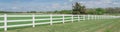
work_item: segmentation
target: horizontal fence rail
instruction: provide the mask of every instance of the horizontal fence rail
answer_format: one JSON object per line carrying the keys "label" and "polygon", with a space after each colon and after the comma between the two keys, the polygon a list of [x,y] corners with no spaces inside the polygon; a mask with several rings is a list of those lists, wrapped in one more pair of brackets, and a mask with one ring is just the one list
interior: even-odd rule
{"label": "horizontal fence rail", "polygon": [[[0,25],[0,29],[1,28],[4,28],[4,31],[7,31],[8,28],[17,27],[30,26],[35,27],[35,25],[48,24],[53,25],[53,23],[60,23],[60,22],[64,24],[66,22],[72,22],[73,23],[75,21],[88,20],[96,20],[105,19],[109,19],[120,18],[120,16],[106,15],[68,15],[64,14],[60,15],[53,14],[47,15],[34,15],[36,14],[30,15],[11,15],[3,14],[5,15],[0,15],[0,24],[2,23],[4,25]],[[15,23],[16,24],[11,24],[11,23]],[[25,19],[24,20],[24,18],[25,18]],[[18,25],[18,23],[19,23],[19,24]]]}

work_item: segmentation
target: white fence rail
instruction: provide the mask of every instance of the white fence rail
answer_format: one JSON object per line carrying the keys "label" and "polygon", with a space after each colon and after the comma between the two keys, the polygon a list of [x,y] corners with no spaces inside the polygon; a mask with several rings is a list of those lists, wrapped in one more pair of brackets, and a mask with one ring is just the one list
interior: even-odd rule
{"label": "white fence rail", "polygon": [[[46,24],[54,25],[53,24],[53,23],[57,23],[62,22],[64,24],[66,22],[71,21],[73,23],[76,19],[77,21],[84,20],[91,20],[92,19],[96,20],[99,19],[97,20],[102,19],[107,19],[120,18],[120,16],[114,16],[110,15],[112,16],[108,15],[64,15],[66,14],[60,15],[51,15],[53,14],[49,15],[34,15],[36,14],[30,15],[11,15],[3,14],[5,15],[1,15],[0,17],[3,17],[3,20],[0,20],[0,23],[4,23],[4,25],[2,26],[0,26],[0,28],[4,28],[4,31],[7,31],[8,28],[15,27],[28,26],[36,27],[35,26],[35,25]],[[32,17],[30,19],[26,19],[22,20],[24,19],[20,20],[8,20],[9,17]],[[9,25],[7,24],[13,22],[32,22],[27,24],[21,24],[13,25]],[[50,20],[48,22],[44,22],[36,23],[36,21],[42,21],[43,20]],[[39,19],[35,19],[38,17],[38,18],[42,17],[46,17],[44,16],[48,16],[48,18]],[[60,20],[58,21],[53,21],[55,20]],[[66,19],[70,19],[71,20],[66,20]],[[60,17],[58,17],[55,16],[59,16]],[[57,17],[56,18],[55,18],[53,17]],[[12,19],[13,18],[11,18],[11,19]]]}

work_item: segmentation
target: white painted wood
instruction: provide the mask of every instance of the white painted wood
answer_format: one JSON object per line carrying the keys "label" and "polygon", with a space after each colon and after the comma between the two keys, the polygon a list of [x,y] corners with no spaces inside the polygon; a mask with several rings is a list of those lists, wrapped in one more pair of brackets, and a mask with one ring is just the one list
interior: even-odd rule
{"label": "white painted wood", "polygon": [[80,21],[80,16],[78,14],[78,21]]}
{"label": "white painted wood", "polygon": [[33,13],[32,19],[33,21],[32,22],[33,26],[31,27],[35,27],[35,15]]}
{"label": "white painted wood", "polygon": [[7,31],[7,14],[4,14],[4,31]]}
{"label": "white painted wood", "polygon": [[87,17],[88,15],[88,20],[90,20],[90,16],[88,14]]}
{"label": "white painted wood", "polygon": [[83,16],[83,20],[86,20],[85,15],[81,15]]}
{"label": "white painted wood", "polygon": [[53,18],[51,17],[53,17],[51,13],[50,18],[50,25],[53,25]]}
{"label": "white painted wood", "polygon": [[73,20],[74,15],[70,15],[72,16],[71,19],[72,23],[73,23],[74,19]]}
{"label": "white painted wood", "polygon": [[[7,22],[25,22],[34,21],[31,19],[26,19],[22,20],[7,20]],[[46,18],[42,19],[35,19],[36,21],[41,20],[50,20],[50,18]],[[0,21],[0,23],[3,23],[5,21]]]}
{"label": "white painted wood", "polygon": [[65,18],[64,13],[62,17],[63,17],[62,21],[63,19],[63,25],[65,21],[65,20],[64,16]]}

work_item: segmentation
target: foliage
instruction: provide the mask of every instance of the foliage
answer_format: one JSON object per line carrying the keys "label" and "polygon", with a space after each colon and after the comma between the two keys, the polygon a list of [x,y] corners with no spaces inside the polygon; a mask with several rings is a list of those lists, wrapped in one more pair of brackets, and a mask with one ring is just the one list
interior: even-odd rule
{"label": "foliage", "polygon": [[96,14],[101,15],[99,14],[104,14],[105,12],[105,10],[101,8],[97,8],[96,10]]}
{"label": "foliage", "polygon": [[89,10],[85,12],[88,14],[95,14],[96,11],[92,10]]}
{"label": "foliage", "polygon": [[111,14],[116,13],[120,13],[120,7],[113,7],[115,8],[110,7],[105,9],[107,11],[105,12]]}
{"label": "foliage", "polygon": [[73,11],[69,10],[65,10],[57,11],[57,10],[52,13],[61,14],[73,14],[71,12]]}
{"label": "foliage", "polygon": [[98,15],[105,14],[106,10],[102,8],[96,8],[94,9],[89,9],[85,12],[88,14],[97,14]]}
{"label": "foliage", "polygon": [[80,3],[76,2],[74,6],[73,4],[73,10],[72,8],[73,12],[71,13],[76,14],[85,14],[85,6],[82,6]]}
{"label": "foliage", "polygon": [[5,11],[0,11],[0,13],[3,13]]}
{"label": "foliage", "polygon": [[36,13],[36,11],[29,11],[31,12],[26,12],[29,13]]}

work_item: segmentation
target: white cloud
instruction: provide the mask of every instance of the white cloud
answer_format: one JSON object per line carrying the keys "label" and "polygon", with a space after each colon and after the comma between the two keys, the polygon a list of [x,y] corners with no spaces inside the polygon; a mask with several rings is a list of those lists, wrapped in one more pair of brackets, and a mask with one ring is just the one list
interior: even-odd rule
{"label": "white cloud", "polygon": [[65,2],[63,4],[65,5],[69,3]]}
{"label": "white cloud", "polygon": [[102,0],[101,2],[105,4],[113,3],[112,2],[112,0]]}
{"label": "white cloud", "polygon": [[74,0],[69,0],[69,2],[72,2]]}
{"label": "white cloud", "polygon": [[105,7],[116,7],[114,6],[120,7],[119,4],[120,6],[120,2],[116,2],[112,0],[92,0],[88,1],[80,1],[78,2],[83,4],[81,5],[84,5],[88,7],[89,8],[93,8],[100,7],[104,8]]}
{"label": "white cloud", "polygon": [[18,9],[18,7],[13,7],[10,9]]}
{"label": "white cloud", "polygon": [[114,2],[113,4],[120,4],[115,2]]}
{"label": "white cloud", "polygon": [[85,1],[81,1],[78,3],[87,3]]}
{"label": "white cloud", "polygon": [[60,6],[60,4],[58,3],[53,3],[52,7],[55,8],[61,7]]}

